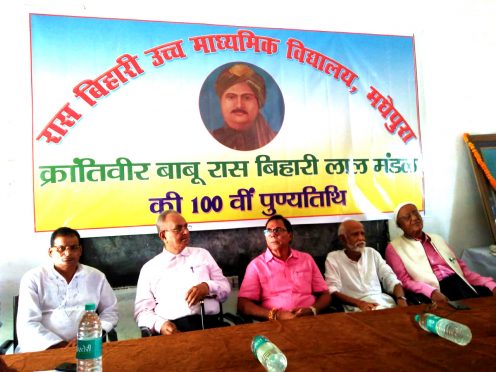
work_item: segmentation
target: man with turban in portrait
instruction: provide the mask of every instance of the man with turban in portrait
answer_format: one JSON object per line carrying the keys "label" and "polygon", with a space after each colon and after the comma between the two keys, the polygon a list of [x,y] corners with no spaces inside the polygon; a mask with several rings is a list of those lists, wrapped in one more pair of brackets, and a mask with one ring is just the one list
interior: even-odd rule
{"label": "man with turban in portrait", "polygon": [[266,99],[266,90],[264,78],[257,73],[246,64],[238,63],[227,68],[220,73],[215,84],[215,89],[220,101],[221,112],[224,120],[224,125],[212,132],[213,137],[226,146],[236,150],[240,150],[244,151],[257,149],[267,144],[274,138],[276,134],[270,127],[260,111],[264,104]]}

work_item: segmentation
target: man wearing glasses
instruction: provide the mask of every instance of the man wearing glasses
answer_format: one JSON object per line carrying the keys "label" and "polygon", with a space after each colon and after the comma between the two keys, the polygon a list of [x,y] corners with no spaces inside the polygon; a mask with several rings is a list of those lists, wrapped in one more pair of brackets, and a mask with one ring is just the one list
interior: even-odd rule
{"label": "man wearing glasses", "polygon": [[279,319],[290,319],[303,316],[313,316],[327,308],[330,302],[330,296],[326,283],[313,258],[307,253],[290,248],[293,236],[293,231],[291,223],[281,215],[273,215],[266,223],[264,232],[267,245],[265,252],[253,259],[247,267],[245,275],[239,291],[238,302],[238,312],[255,318],[272,320]]}
{"label": "man wearing glasses", "polygon": [[[182,215],[177,212],[171,210],[160,213],[156,224],[159,237],[165,246],[162,252],[143,265],[138,279],[135,303],[134,317],[139,327],[145,327],[157,334],[168,335],[183,331],[189,331],[220,326],[217,315],[220,311],[219,301],[224,302],[230,293],[231,289],[230,284],[211,255],[206,249],[189,247],[190,236],[188,226]],[[204,300],[205,314],[203,326],[200,314],[200,300]]]}
{"label": "man wearing glasses", "polygon": [[466,298],[492,295],[496,294],[496,284],[490,277],[483,277],[476,273],[469,270],[463,261],[458,258],[440,235],[423,233],[423,220],[417,208],[413,203],[407,202],[399,205],[395,210],[394,217],[398,227],[405,233],[388,244],[385,254],[386,261],[390,265],[405,289],[415,293],[422,302],[445,302],[449,300],[457,300]]}
{"label": "man wearing glasses", "polygon": [[93,303],[97,305],[103,329],[107,332],[114,328],[118,321],[117,299],[104,274],[96,269],[79,263],[82,252],[79,232],[68,227],[60,227],[52,233],[48,253],[52,263],[29,270],[22,278],[20,283],[17,322],[17,331],[19,342],[19,351],[24,352],[38,351],[53,348],[76,346],[77,329],[86,304]]}

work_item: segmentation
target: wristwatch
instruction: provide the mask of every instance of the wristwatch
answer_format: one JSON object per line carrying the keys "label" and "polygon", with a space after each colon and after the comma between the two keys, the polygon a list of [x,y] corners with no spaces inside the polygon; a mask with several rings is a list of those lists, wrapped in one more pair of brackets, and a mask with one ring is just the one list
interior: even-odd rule
{"label": "wristwatch", "polygon": [[317,314],[317,309],[315,307],[311,306],[310,308],[313,313],[314,316],[318,315]]}

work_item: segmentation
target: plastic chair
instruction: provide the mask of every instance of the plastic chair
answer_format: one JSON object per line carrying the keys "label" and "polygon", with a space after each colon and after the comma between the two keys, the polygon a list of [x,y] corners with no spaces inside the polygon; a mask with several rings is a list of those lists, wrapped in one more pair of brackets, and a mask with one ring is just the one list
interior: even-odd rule
{"label": "plastic chair", "polygon": [[13,343],[13,340],[5,340],[0,346],[0,355],[5,355],[11,347]]}
{"label": "plastic chair", "polygon": [[0,355],[5,355],[12,347],[12,352],[14,352],[18,344],[17,333],[17,326],[16,328],[17,317],[18,303],[19,297],[20,296],[16,295],[13,298],[13,338],[5,341],[0,345]]}
{"label": "plastic chair", "polygon": [[106,342],[108,341],[112,342],[114,341],[118,341],[118,336],[116,331],[114,327],[113,329],[108,332],[108,333],[104,330],[103,329],[102,336],[102,342]]}

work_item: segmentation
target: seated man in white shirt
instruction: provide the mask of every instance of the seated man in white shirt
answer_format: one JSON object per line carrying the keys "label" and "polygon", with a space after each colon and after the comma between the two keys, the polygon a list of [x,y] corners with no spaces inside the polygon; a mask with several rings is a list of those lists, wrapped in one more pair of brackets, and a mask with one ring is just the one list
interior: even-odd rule
{"label": "seated man in white shirt", "polygon": [[204,300],[205,309],[204,328],[210,328],[221,326],[216,315],[220,312],[219,301],[224,303],[231,291],[230,284],[213,258],[206,249],[188,247],[190,236],[187,223],[183,217],[177,212],[171,210],[161,213],[156,222],[158,234],[164,245],[162,252],[143,265],[139,276],[136,293],[134,317],[139,327],[147,327],[154,333],[168,335],[178,332],[203,329],[200,314],[200,301]]}
{"label": "seated man in white shirt", "polygon": [[96,269],[79,263],[82,252],[79,232],[67,227],[61,227],[54,231],[51,236],[48,254],[51,259],[50,264],[35,268],[25,273],[20,282],[18,311],[17,316],[17,332],[19,343],[19,352],[39,351],[52,348],[70,347],[76,345],[79,322],[87,303],[94,303],[100,316],[103,329],[108,332],[114,328],[118,321],[117,299],[104,274]]}
{"label": "seated man in white shirt", "polygon": [[[354,220],[346,220],[339,226],[338,235],[346,249],[330,252],[326,258],[325,267],[325,279],[332,297],[342,301],[345,311],[365,311],[382,309],[397,306],[407,306],[405,295],[401,283],[392,270],[376,250],[366,246],[364,226],[359,222]],[[393,294],[394,298],[382,291],[382,286],[386,292]]]}

